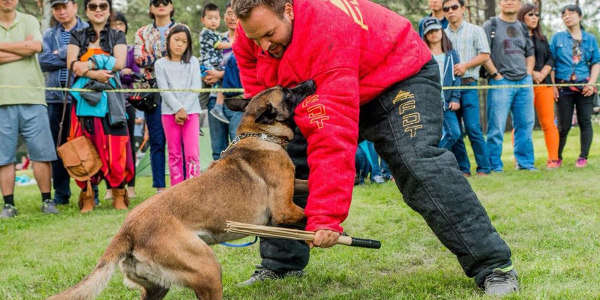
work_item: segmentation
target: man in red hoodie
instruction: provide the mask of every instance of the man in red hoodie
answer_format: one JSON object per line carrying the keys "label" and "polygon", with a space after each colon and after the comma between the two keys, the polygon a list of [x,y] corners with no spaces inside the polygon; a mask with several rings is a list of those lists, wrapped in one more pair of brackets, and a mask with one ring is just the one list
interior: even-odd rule
{"label": "man in red hoodie", "polygon": [[[311,246],[332,247],[342,231],[341,224],[348,215],[355,173],[354,158],[359,138],[372,141],[381,157],[387,162],[406,203],[421,215],[442,243],[456,255],[467,276],[474,277],[477,284],[489,294],[501,295],[518,290],[517,274],[511,261],[511,251],[492,225],[485,210],[459,169],[452,153],[437,147],[442,131],[442,104],[440,88],[439,69],[426,46],[408,20],[377,4],[363,0],[236,0],[232,6],[240,22],[234,52],[239,64],[241,80],[248,98],[267,88],[278,85],[291,86],[312,78],[317,84],[317,93],[305,99],[295,110],[294,120],[307,142],[309,193],[305,211],[307,218],[306,230],[317,231]],[[283,253],[265,258],[261,241],[262,265],[247,283],[268,278],[281,278],[297,270],[280,268],[273,260],[286,261],[286,242],[277,243]],[[279,269],[273,270],[268,265],[277,265]]]}

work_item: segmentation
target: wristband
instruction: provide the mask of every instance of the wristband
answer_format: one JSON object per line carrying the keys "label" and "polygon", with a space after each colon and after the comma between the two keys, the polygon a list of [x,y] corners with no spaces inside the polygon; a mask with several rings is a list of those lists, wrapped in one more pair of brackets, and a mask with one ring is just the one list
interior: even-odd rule
{"label": "wristband", "polygon": [[491,73],[490,78],[494,78],[500,73],[496,72],[492,74]]}
{"label": "wristband", "polygon": [[88,70],[92,70],[93,68],[93,64],[92,60],[88,60],[87,62],[88,64]]}

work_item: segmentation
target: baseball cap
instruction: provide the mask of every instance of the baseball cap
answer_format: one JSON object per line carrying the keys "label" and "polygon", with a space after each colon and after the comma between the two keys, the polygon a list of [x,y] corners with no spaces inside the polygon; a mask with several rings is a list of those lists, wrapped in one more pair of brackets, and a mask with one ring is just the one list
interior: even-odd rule
{"label": "baseball cap", "polygon": [[426,17],[423,22],[423,34],[425,35],[431,30],[442,29],[442,25],[440,21],[436,18],[432,17]]}
{"label": "baseball cap", "polygon": [[51,0],[50,5],[51,3],[51,7],[57,4],[66,4],[70,1],[72,0]]}

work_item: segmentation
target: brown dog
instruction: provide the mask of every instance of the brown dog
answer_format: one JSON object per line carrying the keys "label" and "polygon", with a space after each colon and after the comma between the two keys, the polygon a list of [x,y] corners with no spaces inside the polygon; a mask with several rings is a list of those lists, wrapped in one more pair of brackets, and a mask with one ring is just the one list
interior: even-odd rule
{"label": "brown dog", "polygon": [[242,236],[224,232],[225,222],[229,220],[254,224],[277,224],[298,222],[304,218],[303,210],[292,202],[294,187],[294,165],[282,146],[294,136],[288,124],[296,105],[316,90],[313,81],[307,81],[292,89],[277,87],[266,90],[254,97],[250,102],[240,99],[237,104],[246,109],[237,132],[242,138],[236,140],[223,154],[221,159],[215,162],[201,176],[187,180],[148,199],[133,209],[91,273],[76,285],[48,299],[89,299],[97,297],[108,283],[118,263],[124,275],[126,285],[142,289],[142,299],[163,299],[172,285],[184,286],[194,290],[198,299],[222,299],[221,271],[213,251],[208,245],[235,239]]}

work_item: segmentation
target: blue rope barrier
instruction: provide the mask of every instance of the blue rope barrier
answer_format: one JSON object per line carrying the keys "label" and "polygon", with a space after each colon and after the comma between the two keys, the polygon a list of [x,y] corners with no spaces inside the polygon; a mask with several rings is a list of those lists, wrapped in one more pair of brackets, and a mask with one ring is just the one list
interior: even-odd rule
{"label": "blue rope barrier", "polygon": [[233,244],[225,242],[219,243],[222,245],[230,247],[239,248],[246,247],[254,244],[257,242],[258,238],[259,237],[255,236],[254,241],[241,244]]}

